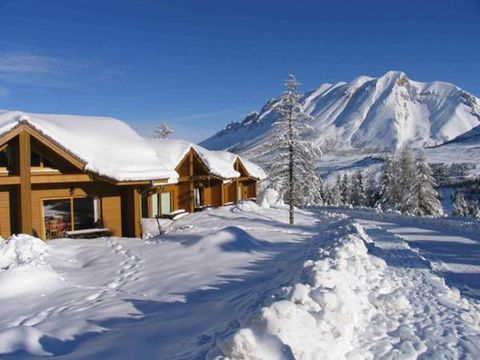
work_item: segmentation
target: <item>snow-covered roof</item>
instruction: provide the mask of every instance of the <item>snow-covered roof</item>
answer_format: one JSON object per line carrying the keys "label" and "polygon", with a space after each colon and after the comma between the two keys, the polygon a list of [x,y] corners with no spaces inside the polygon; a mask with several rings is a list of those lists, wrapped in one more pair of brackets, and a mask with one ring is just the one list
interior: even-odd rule
{"label": "snow-covered roof", "polygon": [[244,158],[239,156],[240,161],[241,161],[249,175],[260,180],[263,180],[267,178],[267,174],[265,172],[261,167],[254,163]]}
{"label": "snow-covered roof", "polygon": [[200,146],[183,140],[165,139],[157,139],[147,138],[147,141],[154,147],[157,152],[157,156],[164,162],[173,168],[176,168],[187,153],[192,149],[197,153],[212,174],[225,179],[235,178],[240,176],[240,173],[235,170],[233,164],[237,155],[223,151],[210,151]]}
{"label": "snow-covered roof", "polygon": [[114,118],[102,117],[43,114],[26,113],[15,111],[2,111],[0,115],[0,136],[23,123],[28,125],[53,141],[80,160],[85,164],[85,170],[89,171],[116,181],[131,181],[168,179],[172,182],[178,178],[178,174],[172,169],[164,165],[157,156],[156,152],[144,139],[125,123]]}
{"label": "snow-covered roof", "polygon": [[187,155],[191,148],[192,144],[186,141],[181,140],[163,139],[151,138],[145,137],[144,140],[148,143],[155,149],[157,157],[162,163],[166,166],[171,169],[175,169],[179,164],[183,158]]}
{"label": "snow-covered roof", "polygon": [[[167,179],[170,184],[178,181],[178,174],[175,170],[179,163],[192,148],[197,153],[212,174],[225,179],[240,177],[240,173],[234,169],[234,164],[239,155],[224,151],[210,151],[198,145],[182,140],[145,138],[141,136],[124,122],[111,117],[84,116],[24,113],[17,111],[0,111],[0,136],[10,131],[20,124],[26,124],[54,142],[83,163],[85,170],[116,181],[135,181]],[[260,179],[266,178],[265,174],[261,168],[247,160],[242,158],[241,160],[250,176]]]}

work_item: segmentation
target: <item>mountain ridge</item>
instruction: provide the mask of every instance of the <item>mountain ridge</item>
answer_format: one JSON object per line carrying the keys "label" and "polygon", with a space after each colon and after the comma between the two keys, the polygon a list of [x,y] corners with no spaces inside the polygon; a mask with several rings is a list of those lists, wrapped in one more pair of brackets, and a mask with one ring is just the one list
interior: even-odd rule
{"label": "mountain ridge", "polygon": [[[317,131],[317,136],[312,139],[328,151],[362,148],[367,149],[393,150],[407,144],[417,147],[435,146],[447,142],[480,125],[480,99],[451,83],[439,81],[421,82],[409,79],[405,73],[400,71],[390,71],[378,78],[362,75],[357,77],[348,82],[338,82],[334,84],[323,84],[305,94],[302,99],[303,108],[313,117],[312,125]],[[275,109],[278,104],[278,98],[273,98],[266,103],[261,110],[250,113],[242,120],[230,123],[227,127],[201,142],[202,146],[212,149],[226,149],[254,157],[265,140],[270,134],[271,125],[276,119]]]}

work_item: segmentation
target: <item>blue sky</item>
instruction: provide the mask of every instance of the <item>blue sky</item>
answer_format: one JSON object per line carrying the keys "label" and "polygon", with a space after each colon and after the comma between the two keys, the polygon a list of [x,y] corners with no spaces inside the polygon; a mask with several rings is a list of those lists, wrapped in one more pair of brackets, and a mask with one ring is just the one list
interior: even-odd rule
{"label": "blue sky", "polygon": [[379,76],[391,69],[405,71],[410,78],[421,81],[442,80],[452,82],[476,95],[480,95],[480,0],[354,0],[309,1],[305,0],[236,0],[106,1],[0,0],[0,108],[29,111],[114,116],[125,120],[143,134],[148,134],[157,122],[166,121],[176,130],[176,136],[198,141],[249,112],[258,109],[269,99],[282,91],[283,80],[289,72],[294,72],[306,91],[325,82],[347,81],[361,74]]}

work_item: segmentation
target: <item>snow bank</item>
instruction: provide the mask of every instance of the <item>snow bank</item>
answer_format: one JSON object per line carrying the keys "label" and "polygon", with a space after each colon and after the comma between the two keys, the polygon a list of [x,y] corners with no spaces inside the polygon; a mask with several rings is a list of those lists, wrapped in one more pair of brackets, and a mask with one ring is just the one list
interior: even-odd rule
{"label": "snow bank", "polygon": [[63,281],[59,275],[47,265],[45,258],[47,251],[47,245],[44,241],[26,234],[19,234],[11,237],[7,240],[0,240],[0,299],[4,299],[34,293],[43,293],[51,291],[63,286]]}
{"label": "snow bank", "polygon": [[173,221],[168,219],[144,218],[143,218],[141,222],[142,232],[144,240],[149,239],[163,234],[167,232],[169,227],[173,224]]}
{"label": "snow bank", "polygon": [[0,239],[0,270],[2,270],[25,265],[34,266],[45,265],[44,256],[47,250],[47,246],[45,242],[37,238],[24,234],[15,235],[6,240]]}
{"label": "snow bank", "polygon": [[277,207],[281,207],[285,206],[285,205],[279,194],[275,189],[271,188],[263,188],[259,193],[257,199],[257,203],[263,208]]}
{"label": "snow bank", "polygon": [[[368,253],[367,244],[373,242],[360,224],[345,220],[338,230],[330,231],[326,238],[333,236],[319,249],[315,258],[304,262],[302,274],[293,276],[289,283],[261,300],[263,307],[245,320],[240,320],[241,328],[217,343],[218,348],[223,354],[223,358],[212,352],[214,359],[355,359],[398,358],[413,359],[421,355],[458,358],[467,353],[476,353],[480,348],[475,343],[480,331],[480,317],[476,306],[461,298],[459,292],[445,285],[445,281],[432,273],[430,269],[420,270],[405,254],[413,254],[414,258],[419,258],[404,241],[386,244],[394,259],[404,258],[411,265],[406,268],[388,267],[385,260]],[[465,322],[458,328],[453,329],[456,317]],[[461,340],[456,337],[459,333],[464,334]]]}
{"label": "snow bank", "polygon": [[[320,251],[316,260],[309,260],[304,263],[305,283],[297,283],[282,289],[283,294],[280,299],[265,307],[242,328],[220,347],[228,359],[289,358],[286,354],[291,353],[295,359],[343,359],[359,353],[360,349],[355,348],[355,334],[366,325],[376,312],[375,306],[368,300],[370,292],[378,288],[381,281],[381,273],[386,265],[383,261],[369,256],[361,233],[357,232],[357,227],[349,226],[341,229],[342,235]],[[282,354],[282,356],[269,357],[265,354]]]}

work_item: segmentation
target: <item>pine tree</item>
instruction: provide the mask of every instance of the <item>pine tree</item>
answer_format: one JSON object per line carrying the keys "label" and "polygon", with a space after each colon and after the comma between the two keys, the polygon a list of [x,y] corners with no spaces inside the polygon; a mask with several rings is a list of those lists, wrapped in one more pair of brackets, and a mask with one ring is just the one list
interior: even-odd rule
{"label": "pine tree", "polygon": [[327,183],[323,183],[322,188],[322,196],[324,203],[324,205],[333,205],[332,193],[330,188]]}
{"label": "pine tree", "polygon": [[330,205],[337,206],[343,205],[341,191],[341,187],[342,179],[339,173],[338,175],[337,173],[336,180],[332,185],[330,188]]}
{"label": "pine tree", "polygon": [[365,177],[366,178],[365,183],[366,183],[365,188],[366,206],[371,207],[375,207],[380,198],[380,190],[379,185],[377,181],[377,177],[376,172],[370,170]]}
{"label": "pine tree", "polygon": [[161,122],[153,131],[153,137],[163,139],[169,137],[174,131],[168,127],[168,126],[165,122]]}
{"label": "pine tree", "polygon": [[341,201],[343,205],[349,205],[351,204],[350,191],[350,182],[347,174],[344,174],[341,181],[340,185],[340,189]]}
{"label": "pine tree", "polygon": [[289,205],[289,223],[294,224],[294,207],[317,202],[321,195],[321,184],[313,162],[320,156],[320,148],[307,139],[313,137],[314,129],[308,124],[312,118],[303,110],[301,103],[301,95],[299,91],[300,84],[293,75],[289,75],[285,83],[286,90],[280,98],[276,107],[277,118],[272,127],[271,141],[266,144],[266,152],[274,157],[270,169],[270,180],[274,186],[287,201]]}
{"label": "pine tree", "polygon": [[351,193],[351,202],[353,206],[366,206],[367,202],[366,197],[366,193],[364,177],[361,171],[357,171],[352,178]]}
{"label": "pine tree", "polygon": [[468,204],[468,215],[475,218],[480,210],[479,202],[476,200],[472,201],[471,200]]}
{"label": "pine tree", "polygon": [[463,194],[462,192],[456,192],[455,197],[452,214],[456,216],[468,216],[469,212],[469,210]]}
{"label": "pine tree", "polygon": [[435,189],[436,183],[431,169],[427,162],[423,152],[417,158],[415,163],[416,167],[415,176],[408,184],[409,196],[403,205],[406,211],[418,216],[439,216],[443,214],[442,206],[438,198],[438,194]]}
{"label": "pine tree", "polygon": [[[403,213],[413,213],[418,210],[414,199],[416,190],[418,191],[414,182],[417,177],[417,165],[414,159],[411,151],[408,147],[404,147],[400,152],[398,161],[399,171],[396,179],[400,200],[395,208]],[[432,173],[425,160],[425,163],[428,168],[429,173],[431,178]]]}
{"label": "pine tree", "polygon": [[380,182],[379,199],[376,206],[377,206],[384,210],[390,210],[397,209],[401,201],[401,193],[400,184],[398,181],[399,165],[396,156],[392,155],[387,157],[383,166],[382,173],[382,177]]}

